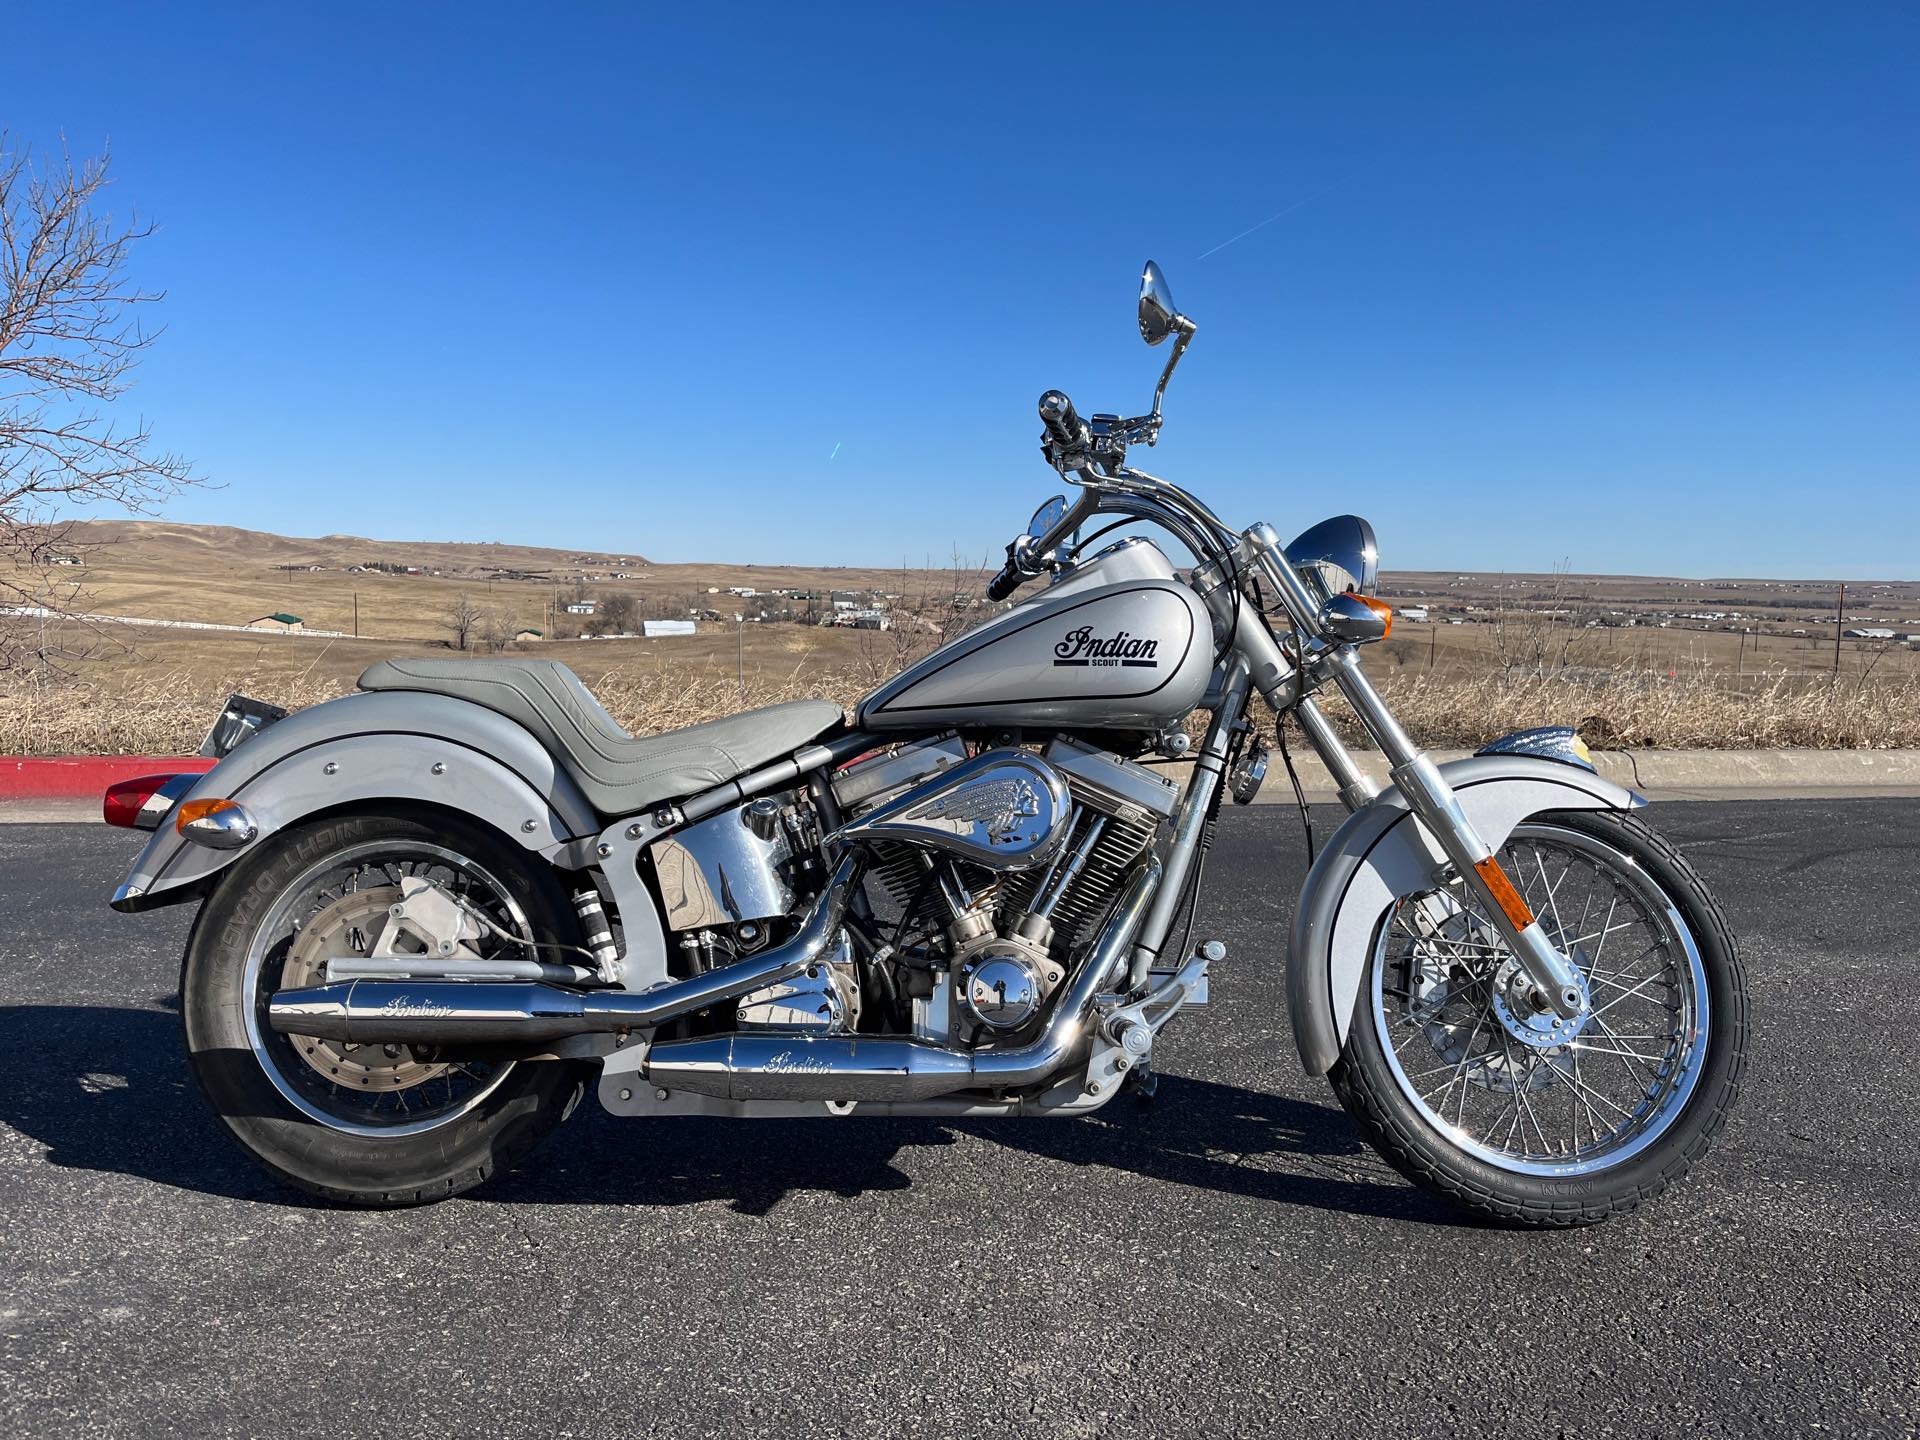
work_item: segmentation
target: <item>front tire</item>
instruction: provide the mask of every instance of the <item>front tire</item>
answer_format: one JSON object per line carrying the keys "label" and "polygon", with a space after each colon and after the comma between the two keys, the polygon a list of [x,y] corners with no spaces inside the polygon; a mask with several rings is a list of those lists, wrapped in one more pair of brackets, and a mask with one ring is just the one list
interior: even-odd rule
{"label": "front tire", "polygon": [[351,815],[317,820],[282,831],[225,872],[196,920],[182,965],[182,1015],[190,1067],[221,1124],[254,1159],[284,1183],[333,1202],[374,1207],[413,1205],[458,1195],[524,1159],[572,1111],[592,1071],[588,1062],[423,1062],[403,1047],[350,1047],[274,1033],[265,1021],[265,1002],[276,989],[317,982],[318,953],[338,944],[360,945],[385,910],[380,886],[415,873],[461,888],[524,938],[577,943],[577,922],[557,876],[490,830],[458,816],[424,812],[412,815]]}
{"label": "front tire", "polygon": [[1732,934],[1705,885],[1678,851],[1630,814],[1581,811],[1539,814],[1515,829],[1500,860],[1555,943],[1574,958],[1591,996],[1589,1015],[1572,1031],[1528,1009],[1516,961],[1461,887],[1398,903],[1382,924],[1341,1056],[1329,1074],[1337,1094],[1383,1157],[1409,1178],[1491,1218],[1529,1226],[1577,1226],[1619,1215],[1660,1194],[1705,1153],[1735,1101],[1745,1060],[1747,1008],[1744,974]]}

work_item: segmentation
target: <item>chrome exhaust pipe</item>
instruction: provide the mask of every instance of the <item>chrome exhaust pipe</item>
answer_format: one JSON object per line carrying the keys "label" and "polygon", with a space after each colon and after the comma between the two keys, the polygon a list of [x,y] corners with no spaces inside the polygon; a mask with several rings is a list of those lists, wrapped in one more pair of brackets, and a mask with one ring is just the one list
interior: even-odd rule
{"label": "chrome exhaust pipe", "polygon": [[1088,1038],[1095,997],[1124,962],[1133,937],[1157,889],[1162,867],[1151,860],[1132,881],[1098,942],[1040,1037],[1021,1048],[963,1053],[922,1042],[878,1036],[718,1035],[651,1046],[643,1066],[646,1079],[656,1087],[734,1100],[919,1101],[974,1088],[1012,1089],[1040,1082],[1064,1068]]}
{"label": "chrome exhaust pipe", "polygon": [[649,1083],[660,1088],[731,1099],[831,1100],[926,1099],[973,1085],[973,1067],[965,1054],[921,1042],[882,1036],[745,1035],[734,1033],[666,1043],[650,1048],[643,1069]]}
{"label": "chrome exhaust pipe", "polygon": [[268,1023],[274,1031],[354,1043],[507,1043],[549,1041],[581,1034],[654,1027],[793,976],[826,958],[840,932],[855,862],[849,857],[841,862],[800,932],[787,944],[706,973],[639,992],[569,990],[551,984],[478,981],[408,981],[359,979],[279,992],[267,1004]]}
{"label": "chrome exhaust pipe", "polygon": [[587,994],[536,982],[449,981],[404,982],[359,979],[282,992],[268,1002],[268,1023],[275,1031],[358,1044],[401,1042],[425,1044],[549,1041],[592,1031],[642,1023],[630,1017],[640,997],[616,992],[607,995]]}

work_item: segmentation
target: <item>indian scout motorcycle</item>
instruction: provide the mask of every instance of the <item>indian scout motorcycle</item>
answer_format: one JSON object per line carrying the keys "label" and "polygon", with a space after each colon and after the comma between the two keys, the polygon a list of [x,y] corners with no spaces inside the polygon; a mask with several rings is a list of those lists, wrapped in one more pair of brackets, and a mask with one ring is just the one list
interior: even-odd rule
{"label": "indian scout motorcycle", "polygon": [[[1127,465],[1128,448],[1157,441],[1165,386],[1195,332],[1149,263],[1137,309],[1143,339],[1175,342],[1146,416],[1080,415],[1059,390],[1040,397],[1044,457],[1078,492],[1042,504],[987,591],[996,603],[1045,574],[1048,585],[902,672],[845,715],[830,701],[785,703],[642,739],[626,734],[567,667],[542,660],[394,660],[373,665],[353,695],[290,715],[236,696],[209,734],[210,773],[134,780],[107,793],[107,818],[155,832],[111,904],[121,912],[198,901],[182,981],[185,1040],[197,1080],[229,1133],[282,1180],[334,1201],[393,1206],[456,1195],[526,1156],[592,1085],[618,1116],[1079,1116],[1151,1085],[1161,1029],[1206,994],[1226,947],[1192,940],[1192,907],[1223,795],[1252,800],[1269,761],[1247,713],[1253,696],[1297,725],[1330,770],[1349,815],[1307,873],[1290,936],[1288,991],[1297,1049],[1383,1156],[1411,1179],[1484,1214],[1534,1226],[1595,1222],[1658,1194],[1702,1154],[1730,1110],[1743,1064],[1747,1000],[1732,934],[1698,875],[1637,816],[1645,800],[1599,776],[1572,730],[1525,731],[1443,766],[1415,747],[1360,667],[1361,647],[1388,634],[1371,526],[1349,514],[1284,543],[1265,522],[1237,531],[1184,489]],[[1336,688],[1391,767],[1385,790],[1358,768],[1315,696]],[[1188,566],[1138,534],[1094,546],[1114,529],[1148,525],[1179,542]]]}

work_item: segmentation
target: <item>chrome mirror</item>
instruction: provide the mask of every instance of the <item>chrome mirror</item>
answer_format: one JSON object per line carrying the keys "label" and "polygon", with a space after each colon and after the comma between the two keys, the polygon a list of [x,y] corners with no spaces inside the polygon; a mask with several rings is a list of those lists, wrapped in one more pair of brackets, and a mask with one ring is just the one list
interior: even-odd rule
{"label": "chrome mirror", "polygon": [[1027,532],[1029,540],[1036,543],[1046,536],[1065,516],[1067,502],[1063,496],[1055,495],[1041,504],[1032,515]]}
{"label": "chrome mirror", "polygon": [[1176,310],[1166,279],[1156,263],[1148,260],[1143,271],[1138,308],[1139,327],[1142,338],[1151,346],[1157,346],[1171,335],[1177,336],[1174,347],[1158,381],[1149,418],[1153,423],[1146,435],[1150,445],[1156,440],[1164,392],[1174,370],[1197,329],[1196,324]]}
{"label": "chrome mirror", "polygon": [[1138,320],[1141,337],[1151,346],[1157,346],[1174,333],[1180,318],[1164,275],[1156,263],[1149,259],[1143,271],[1138,306]]}
{"label": "chrome mirror", "polygon": [[1364,518],[1345,514],[1321,522],[1301,534],[1285,548],[1286,559],[1322,603],[1349,592],[1372,596],[1378,585],[1377,550],[1373,528]]}
{"label": "chrome mirror", "polygon": [[1035,573],[1042,568],[1056,570],[1065,565],[1073,544],[1071,537],[1058,537],[1050,551],[1042,552],[1037,548],[1067,515],[1067,503],[1064,497],[1056,495],[1046,500],[1033,513],[1025,536],[1016,543],[1028,573]]}

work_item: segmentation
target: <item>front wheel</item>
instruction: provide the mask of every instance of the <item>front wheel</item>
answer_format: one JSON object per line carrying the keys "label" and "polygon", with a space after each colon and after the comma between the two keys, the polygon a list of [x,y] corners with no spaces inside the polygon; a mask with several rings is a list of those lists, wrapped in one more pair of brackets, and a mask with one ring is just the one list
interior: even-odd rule
{"label": "front wheel", "polygon": [[1705,1152],[1734,1103],[1743,1066],[1748,1021],[1745,983],[1733,936],[1703,882],[1677,850],[1629,814],[1581,811],[1539,814],[1516,828],[1499,857],[1554,943],[1574,960],[1590,996],[1587,1010],[1572,1022],[1536,1008],[1524,972],[1478,904],[1461,886],[1400,901],[1382,923],[1344,1050],[1330,1075],[1338,1096],[1383,1156],[1406,1176],[1490,1216],[1531,1226],[1572,1226],[1605,1220],[1659,1194]]}
{"label": "front wheel", "polygon": [[[196,921],[183,964],[182,1009],[190,1066],[222,1124],[252,1157],[285,1182],[331,1201],[389,1207],[441,1199],[468,1189],[522,1158],[567,1116],[581,1095],[592,1066],[576,1061],[525,1062],[440,1059],[401,1045],[359,1045],[275,1032],[266,1022],[266,1004],[275,991],[320,983],[328,957],[369,952],[405,879],[418,876],[439,884],[522,940],[577,943],[577,920],[554,873],[487,828],[457,816],[423,813],[412,815],[350,815],[309,822],[275,836],[224,874]],[[490,938],[482,953],[510,942]]]}

